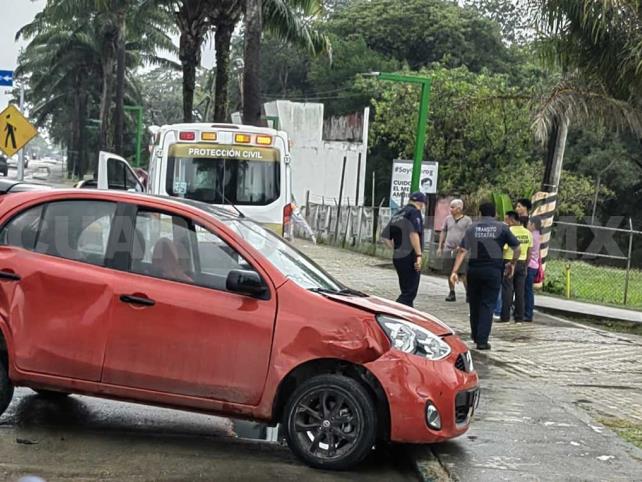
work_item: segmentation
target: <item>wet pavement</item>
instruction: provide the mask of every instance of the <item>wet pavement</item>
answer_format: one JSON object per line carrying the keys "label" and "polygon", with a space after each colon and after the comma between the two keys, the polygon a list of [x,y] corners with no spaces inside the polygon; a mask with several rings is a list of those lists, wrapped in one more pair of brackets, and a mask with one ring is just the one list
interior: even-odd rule
{"label": "wet pavement", "polygon": [[[450,442],[419,450],[417,460],[420,466],[436,455],[453,480],[495,481],[500,480],[622,480],[631,481],[642,480],[642,451],[622,440],[598,421],[601,417],[612,417],[638,423],[642,420],[642,337],[607,332],[538,313],[533,324],[494,323],[490,352],[473,351],[473,358],[479,371],[482,390],[480,405],[471,429],[466,435]],[[297,245],[348,286],[391,299],[398,297],[397,276],[388,261],[298,240]],[[446,278],[423,275],[416,304],[419,309],[433,314],[448,324],[466,341],[470,340],[467,306],[462,286],[458,287],[458,302],[444,302],[448,291]]]}
{"label": "wet pavement", "polygon": [[[287,481],[414,481],[418,479],[404,455],[402,447],[377,449],[364,465],[353,472],[334,473],[310,469],[298,461],[287,448],[277,444],[236,438],[234,422],[225,418],[74,395],[63,399],[51,399],[37,395],[27,388],[19,388],[7,412],[0,417],[0,481],[15,481],[26,475],[37,475],[48,481],[171,481],[206,480],[237,481],[277,479]],[[261,428],[242,423],[249,436],[257,434]]]}

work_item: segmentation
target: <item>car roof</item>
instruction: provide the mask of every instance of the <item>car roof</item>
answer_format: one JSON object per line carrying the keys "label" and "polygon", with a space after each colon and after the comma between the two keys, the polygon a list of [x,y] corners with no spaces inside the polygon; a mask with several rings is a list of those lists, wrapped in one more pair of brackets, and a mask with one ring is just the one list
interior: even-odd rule
{"label": "car roof", "polygon": [[0,195],[4,195],[9,193],[13,193],[30,191],[47,190],[51,190],[52,187],[44,184],[32,183],[21,181],[9,179],[0,179]]}
{"label": "car roof", "polygon": [[[139,201],[154,201],[167,207],[186,207],[198,210],[212,216],[221,221],[236,219],[241,216],[224,208],[193,200],[182,199],[174,197],[112,190],[78,189],[55,189],[50,186],[17,182],[8,180],[0,180],[0,195],[10,192],[16,192],[16,201],[23,201],[25,197],[30,200],[41,198],[44,202],[58,200],[63,200],[67,197],[71,199],[98,199],[111,200],[115,202],[122,202],[135,203]],[[14,182],[14,187],[10,186],[3,188],[3,182]],[[17,194],[21,188],[23,194]],[[9,190],[3,192],[4,188]]]}

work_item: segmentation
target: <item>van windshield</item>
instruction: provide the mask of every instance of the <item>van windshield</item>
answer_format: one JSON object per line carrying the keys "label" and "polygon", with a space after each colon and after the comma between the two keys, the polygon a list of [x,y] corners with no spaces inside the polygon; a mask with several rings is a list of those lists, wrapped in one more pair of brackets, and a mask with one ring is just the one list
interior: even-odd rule
{"label": "van windshield", "polygon": [[172,196],[200,201],[212,204],[268,205],[280,198],[280,170],[279,153],[276,149],[229,146],[175,145],[170,147],[166,185],[167,192]]}

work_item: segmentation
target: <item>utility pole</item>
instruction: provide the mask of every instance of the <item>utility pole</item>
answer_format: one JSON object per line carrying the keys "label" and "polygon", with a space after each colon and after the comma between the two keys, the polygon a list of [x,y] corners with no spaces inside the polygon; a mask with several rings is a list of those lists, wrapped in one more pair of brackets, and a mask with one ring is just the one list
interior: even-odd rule
{"label": "utility pole", "polygon": [[548,148],[546,160],[544,177],[541,191],[534,196],[533,203],[533,215],[539,216],[542,220],[541,255],[543,263],[545,263],[548,253],[553,223],[557,202],[558,194],[569,124],[569,119],[567,115],[563,115],[556,118],[551,129],[548,142]]}
{"label": "utility pole", "polygon": [[[19,159],[17,165],[17,181],[24,181],[24,148],[19,151]],[[20,102],[19,107],[20,111],[24,116],[24,87],[21,82],[20,91]]]}

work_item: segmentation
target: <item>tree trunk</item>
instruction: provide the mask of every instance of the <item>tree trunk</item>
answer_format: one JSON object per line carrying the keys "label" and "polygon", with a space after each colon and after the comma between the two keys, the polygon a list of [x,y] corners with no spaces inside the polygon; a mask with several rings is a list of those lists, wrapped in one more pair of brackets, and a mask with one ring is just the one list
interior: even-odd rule
{"label": "tree trunk", "polygon": [[87,146],[86,124],[87,120],[87,105],[88,97],[87,90],[83,89],[80,95],[79,124],[79,128],[78,169],[78,175],[80,179],[83,179],[88,167]]}
{"label": "tree trunk", "polygon": [[200,47],[202,43],[202,39],[187,32],[182,32],[180,38],[180,46],[179,57],[182,64],[183,76],[183,121],[187,123],[193,122],[193,114],[194,96],[196,80],[196,68],[200,65],[201,57]]}
{"label": "tree trunk", "polygon": [[80,146],[80,131],[81,95],[79,92],[79,88],[80,81],[75,81],[76,93],[74,96],[74,104],[72,113],[70,139],[69,140],[68,159],[67,168],[68,174],[72,177],[78,175],[78,165],[80,158],[79,148]]}
{"label": "tree trunk", "polygon": [[111,114],[114,90],[114,74],[115,60],[114,51],[110,46],[105,49],[102,65],[103,71],[103,82],[100,109],[100,120],[99,143],[100,149],[109,151],[113,150],[113,140],[111,130]]}
{"label": "tree trunk", "polygon": [[229,70],[230,66],[230,57],[231,41],[234,25],[217,25],[215,37],[216,59],[216,74],[214,103],[215,107],[214,114],[214,122],[226,122],[227,120]]}
{"label": "tree trunk", "polygon": [[116,90],[114,121],[115,134],[114,137],[114,145],[116,153],[123,155],[124,139],[124,108],[125,86],[126,60],[126,34],[125,15],[124,13],[119,16],[119,28],[117,44]]}
{"label": "tree trunk", "polygon": [[556,119],[553,125],[551,133],[549,137],[547,155],[544,178],[542,188],[543,192],[558,192],[561,176],[569,123],[568,117],[564,116]]}
{"label": "tree trunk", "polygon": [[254,125],[258,126],[261,122],[260,68],[260,62],[261,58],[260,54],[262,25],[262,0],[246,0],[245,21],[244,75],[243,86],[244,97],[243,114],[243,120],[244,124]]}

